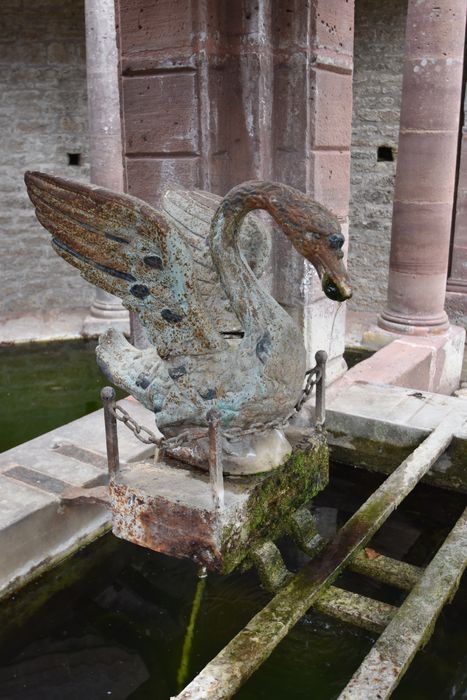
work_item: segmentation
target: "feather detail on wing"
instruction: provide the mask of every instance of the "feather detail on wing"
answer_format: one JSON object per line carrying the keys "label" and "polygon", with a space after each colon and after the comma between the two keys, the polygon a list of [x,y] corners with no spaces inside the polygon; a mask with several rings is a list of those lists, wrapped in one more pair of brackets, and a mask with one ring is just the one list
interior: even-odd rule
{"label": "feather detail on wing", "polygon": [[[208,241],[208,237],[211,221],[222,199],[219,195],[197,190],[190,191],[171,189],[164,194],[162,202],[163,211],[167,218],[173,221],[183,236],[192,253],[194,275],[197,281],[197,286],[204,308],[209,308],[211,320],[219,332],[225,333],[242,331],[241,325],[231,307],[220,281],[219,275],[212,262]],[[251,213],[245,219],[240,230],[239,247],[245,259],[257,278],[264,273],[270,254],[270,236],[256,213]]]}
{"label": "feather detail on wing", "polygon": [[121,298],[124,305],[139,316],[161,357],[184,354],[204,354],[224,349],[225,343],[199,302],[190,251],[184,239],[170,220],[147,204],[133,197],[39,173],[29,172],[24,176],[29,196],[35,207],[38,220],[53,236],[52,243],[57,253],[80,270],[82,276],[90,282]]}

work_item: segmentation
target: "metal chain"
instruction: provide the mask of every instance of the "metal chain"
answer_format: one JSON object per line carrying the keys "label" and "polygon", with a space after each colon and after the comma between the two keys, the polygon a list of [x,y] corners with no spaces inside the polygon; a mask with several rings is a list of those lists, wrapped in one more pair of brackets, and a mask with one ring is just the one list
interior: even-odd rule
{"label": "metal chain", "polygon": [[[145,444],[153,444],[160,445],[164,438],[159,438],[150,430],[146,427],[138,424],[130,415],[127,411],[117,404],[111,407],[111,411],[116,419],[128,427],[139,440]],[[147,437],[146,437],[141,433],[146,433]]]}
{"label": "metal chain", "polygon": [[[110,409],[116,419],[121,422],[144,444],[153,444],[167,448],[173,448],[181,446],[185,442],[193,442],[207,437],[207,430],[202,430],[195,432],[191,430],[185,430],[173,438],[157,437],[150,429],[137,423],[125,409],[116,404]],[[295,415],[299,413],[313,388],[321,378],[321,369],[317,366],[305,372],[307,380],[301,395],[294,408],[286,417],[265,423],[255,423],[247,429],[237,428],[222,432],[222,436],[230,442],[238,438],[269,430],[284,428]]]}
{"label": "metal chain", "polygon": [[322,376],[322,369],[318,366],[316,366],[305,373],[305,375],[307,378],[306,384],[303,390],[300,398],[295,405],[296,412],[300,411],[307,398],[310,394],[313,388],[320,380]]}

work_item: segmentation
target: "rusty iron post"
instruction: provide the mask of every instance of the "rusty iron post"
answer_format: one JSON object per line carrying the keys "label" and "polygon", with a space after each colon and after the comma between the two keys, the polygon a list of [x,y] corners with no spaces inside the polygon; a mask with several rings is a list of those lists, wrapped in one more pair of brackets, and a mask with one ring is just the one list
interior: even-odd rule
{"label": "rusty iron post", "polygon": [[101,399],[103,404],[106,440],[107,456],[109,475],[112,480],[117,476],[119,469],[119,455],[118,442],[117,423],[114,410],[115,406],[115,391],[112,387],[106,386],[101,391]]}
{"label": "rusty iron post", "polygon": [[221,416],[220,412],[215,409],[212,409],[207,412],[206,416],[209,426],[208,430],[209,446],[209,474],[215,510],[218,511],[222,510],[224,503],[224,487],[222,461],[222,457],[221,434],[219,429]]}
{"label": "rusty iron post", "polygon": [[325,396],[326,368],[327,354],[323,349],[315,353],[316,364],[318,369],[318,377],[316,385],[315,414],[315,424],[317,428],[324,428],[326,415]]}

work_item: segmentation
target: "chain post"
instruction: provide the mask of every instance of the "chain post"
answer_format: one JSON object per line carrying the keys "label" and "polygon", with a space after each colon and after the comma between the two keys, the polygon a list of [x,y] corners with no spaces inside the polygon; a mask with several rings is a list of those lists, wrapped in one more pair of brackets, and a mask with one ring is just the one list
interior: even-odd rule
{"label": "chain post", "polygon": [[117,430],[117,423],[115,413],[115,400],[116,394],[114,388],[106,386],[101,390],[101,399],[103,404],[104,414],[107,455],[108,467],[110,478],[113,479],[118,475],[120,465],[119,460],[118,435]]}
{"label": "chain post", "polygon": [[316,384],[315,416],[315,426],[320,429],[324,429],[326,415],[325,396],[326,368],[327,354],[324,350],[320,350],[315,355],[316,364],[318,369],[318,378]]}
{"label": "chain post", "polygon": [[[323,351],[319,351],[316,355],[318,365],[306,372],[306,381],[305,386],[292,412],[283,418],[263,423],[256,423],[247,428],[235,428],[221,432],[218,428],[219,436],[229,441],[233,441],[243,437],[275,429],[283,429],[289,422],[301,409],[315,386],[317,387],[317,407],[322,406],[321,411],[317,411],[317,425],[324,425],[324,380],[320,381],[324,376],[327,354]],[[105,405],[104,391],[113,392],[112,398],[108,404],[110,413],[114,420],[122,422],[135,436],[138,440],[147,445],[153,444],[156,448],[163,447],[164,451],[168,452],[180,446],[186,442],[193,442],[210,436],[210,422],[208,418],[208,432],[204,429],[198,432],[188,429],[171,438],[157,437],[151,430],[140,424],[121,406],[115,403],[115,393],[112,388],[108,387],[102,392],[103,401]]]}
{"label": "chain post", "polygon": [[209,473],[214,505],[216,512],[222,511],[224,504],[224,483],[222,463],[222,452],[220,426],[221,413],[215,409],[211,409],[205,414],[208,422],[209,450]]}

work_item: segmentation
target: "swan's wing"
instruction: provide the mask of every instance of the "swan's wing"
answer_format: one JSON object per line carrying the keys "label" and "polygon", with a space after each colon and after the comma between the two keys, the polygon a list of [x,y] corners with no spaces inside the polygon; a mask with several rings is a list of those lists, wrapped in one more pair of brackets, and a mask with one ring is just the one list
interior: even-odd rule
{"label": "swan's wing", "polygon": [[[212,218],[222,199],[219,195],[197,190],[189,191],[172,189],[165,193],[162,202],[163,211],[176,225],[184,237],[192,252],[194,274],[196,278],[199,292],[203,299],[203,306],[211,310],[213,323],[219,332],[233,332],[242,330],[239,321],[233,312],[221,284],[219,276],[213,265],[208,243],[208,236]],[[239,247],[245,259],[257,278],[261,277],[266,267],[269,258],[271,245],[269,234],[257,215],[249,214],[245,219],[240,232]]]}
{"label": "swan's wing", "polygon": [[147,204],[133,197],[39,173],[26,173],[25,181],[39,221],[53,236],[52,244],[57,253],[80,270],[82,276],[90,282],[121,298],[124,305],[139,316],[160,356],[208,353],[225,348],[225,342],[202,309],[198,299],[190,251],[176,228],[166,217]]}

